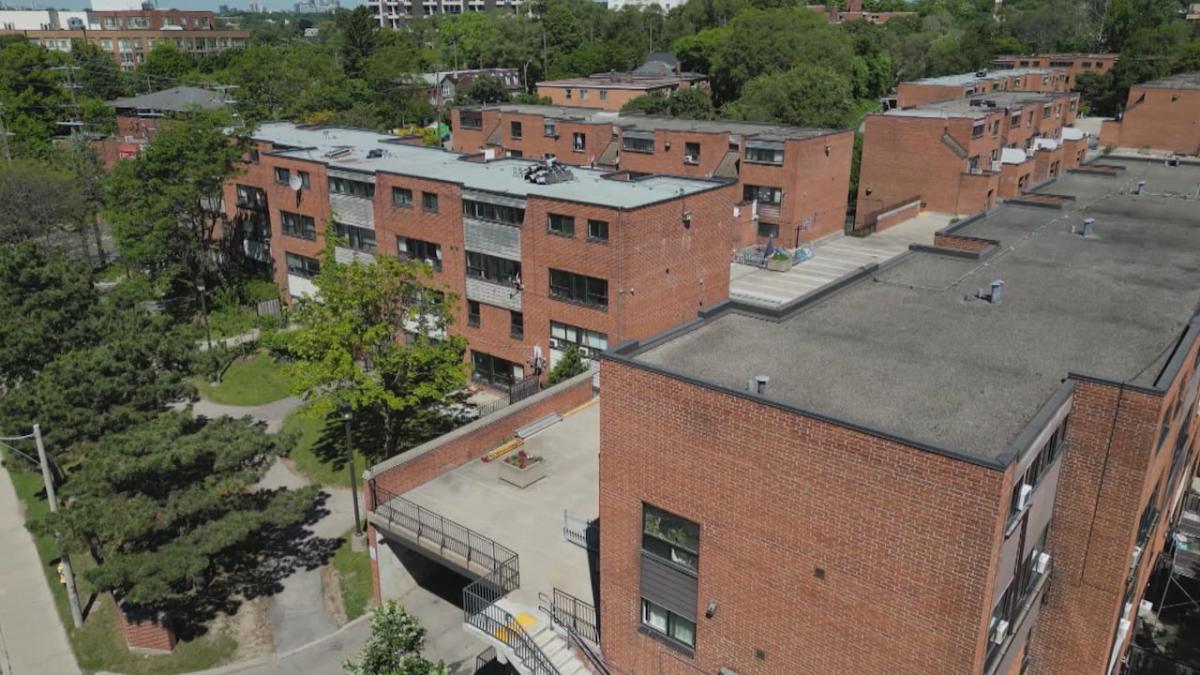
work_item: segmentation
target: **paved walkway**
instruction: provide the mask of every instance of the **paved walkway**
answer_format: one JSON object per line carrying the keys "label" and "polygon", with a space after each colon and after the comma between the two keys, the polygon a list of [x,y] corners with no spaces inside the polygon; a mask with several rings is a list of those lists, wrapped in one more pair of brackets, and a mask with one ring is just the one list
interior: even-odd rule
{"label": "paved walkway", "polygon": [[22,511],[7,470],[0,466],[0,577],[0,675],[70,675],[79,673],[66,633],[57,613],[51,592],[47,585],[33,539],[25,527]]}
{"label": "paved walkway", "polygon": [[934,232],[948,225],[951,215],[924,211],[919,216],[867,237],[850,237],[839,233],[822,239],[815,244],[813,258],[797,265],[787,272],[775,272],[735,263],[731,264],[730,298],[737,300],[767,306],[777,306],[799,297],[863,266],[873,263],[881,263],[906,251],[911,243],[932,244]]}
{"label": "paved walkway", "polygon": [[[202,398],[192,403],[193,415],[214,418],[224,416],[239,418],[247,416],[266,423],[268,432],[278,432],[287,416],[302,405],[303,401],[296,397],[289,397],[257,406],[236,406],[219,404]],[[183,409],[188,404],[187,400],[172,405],[177,409]]]}

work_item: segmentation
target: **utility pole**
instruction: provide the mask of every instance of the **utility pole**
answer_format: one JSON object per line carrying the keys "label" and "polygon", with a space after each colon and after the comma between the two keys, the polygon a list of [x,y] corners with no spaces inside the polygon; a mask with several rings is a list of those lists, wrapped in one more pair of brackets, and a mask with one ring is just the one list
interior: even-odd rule
{"label": "utility pole", "polygon": [[[62,544],[60,535],[56,529],[55,537],[60,546],[62,570],[72,616],[73,624],[77,628],[82,625],[83,619],[76,587],[73,571],[68,554]],[[58,503],[52,475],[40,430],[40,424],[33,424],[33,433],[37,449],[45,486],[50,513],[58,512]]]}
{"label": "utility pole", "polygon": [[67,72],[67,80],[66,87],[69,93],[70,99],[69,107],[71,112],[69,121],[63,122],[59,122],[60,125],[69,127],[72,138],[76,137],[83,126],[82,118],[80,108],[77,102],[75,92],[78,87],[73,78],[73,73],[79,67],[74,65],[66,65],[52,68],[52,70]]}

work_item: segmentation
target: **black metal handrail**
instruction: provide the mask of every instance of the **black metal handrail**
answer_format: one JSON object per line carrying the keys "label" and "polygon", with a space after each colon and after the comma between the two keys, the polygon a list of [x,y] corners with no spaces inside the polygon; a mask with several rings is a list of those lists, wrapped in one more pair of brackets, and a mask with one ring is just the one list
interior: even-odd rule
{"label": "black metal handrail", "polygon": [[559,675],[557,670],[514,616],[495,603],[517,586],[519,581],[518,560],[515,555],[510,559],[502,562],[495,570],[478,578],[463,590],[464,621],[509,647],[530,671],[531,675]]}
{"label": "black metal handrail", "polygon": [[558,588],[554,588],[552,598],[547,598],[545,594],[539,593],[539,608],[550,616],[554,624],[562,627],[569,632],[577,635],[594,644],[599,644],[599,625],[597,612],[594,606]]}
{"label": "black metal handrail", "polygon": [[372,483],[373,511],[387,519],[388,526],[399,526],[414,534],[418,541],[423,540],[435,545],[441,554],[452,553],[470,564],[476,564],[487,569],[494,571],[504,562],[518,557],[514,551],[471,529]]}

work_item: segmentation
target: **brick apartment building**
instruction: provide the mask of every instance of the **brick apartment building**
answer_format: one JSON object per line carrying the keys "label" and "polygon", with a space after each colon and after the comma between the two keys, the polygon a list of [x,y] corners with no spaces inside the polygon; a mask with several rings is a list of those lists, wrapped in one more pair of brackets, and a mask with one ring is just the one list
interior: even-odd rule
{"label": "brick apartment building", "polygon": [[[790,307],[772,310],[730,302],[705,309],[698,319],[649,340],[616,346],[602,361],[599,500],[599,616],[603,657],[617,673],[813,673],[1109,675],[1120,671],[1147,582],[1177,521],[1197,463],[1197,389],[1200,384],[1200,274],[1195,265],[1200,220],[1191,204],[1172,195],[1200,183],[1200,169],[1128,160],[1118,167],[1064,175],[1052,188],[1066,199],[1055,209],[1011,204],[947,228],[937,242],[833,284]],[[1131,194],[1138,180],[1148,181],[1144,193]]]}
{"label": "brick apartment building", "polygon": [[[748,215],[734,215],[740,192],[732,182],[680,177],[640,177],[562,166],[547,175],[545,163],[514,159],[494,160],[401,143],[395,138],[368,131],[271,123],[260,126],[253,135],[254,148],[244,172],[226,187],[225,205],[242,230],[247,255],[270,269],[275,281],[293,297],[312,293],[327,228],[333,226],[346,240],[338,259],[387,255],[427,262],[433,269],[432,285],[458,295],[452,331],[469,339],[476,380],[502,388],[531,374],[535,355],[549,368],[567,345],[579,345],[587,357],[623,340],[654,334],[727,297],[731,230],[752,227]],[[542,182],[532,182],[527,172],[539,168]]]}
{"label": "brick apartment building", "polygon": [[831,23],[839,24],[849,21],[862,20],[879,26],[890,20],[907,17],[917,16],[917,12],[891,11],[864,11],[862,0],[848,0],[843,10],[834,5],[820,4],[812,4],[806,5],[807,9],[824,14]]}
{"label": "brick apartment building", "polygon": [[148,10],[127,10],[62,12],[53,10],[37,11],[0,11],[0,35],[22,34],[31,42],[56,51],[70,52],[73,40],[90,42],[106,53],[110,53],[123,70],[134,70],[158,44],[171,43],[184,52],[198,55],[216,53],[226,49],[244,47],[250,34],[246,31],[216,29],[215,13],[206,11]]}
{"label": "brick apartment building", "polygon": [[772,237],[787,246],[843,230],[853,141],[852,131],[726,121],[695,121],[610,112],[591,108],[509,104],[497,106],[455,108],[453,112],[453,149],[463,152],[495,151],[499,155],[539,159],[550,155],[565,163],[645,174],[669,174],[737,180],[739,197],[758,223],[756,230],[742,233],[731,244],[741,246]]}
{"label": "brick apartment building", "polygon": [[1000,69],[1033,68],[1050,68],[1065,73],[1068,90],[1074,87],[1079,73],[1086,72],[1105,73],[1111,70],[1118,59],[1118,54],[1044,54],[1027,56],[1013,55],[995,56],[991,68]]}
{"label": "brick apartment building", "polygon": [[119,98],[109,102],[115,111],[117,131],[116,135],[94,142],[107,166],[111,167],[117,160],[134,156],[157,132],[162,120],[196,109],[211,110],[226,108],[229,99],[222,92],[195,87],[180,86],[137,96]]}
{"label": "brick apartment building", "polygon": [[597,73],[589,77],[542,81],[537,83],[537,94],[542,97],[548,97],[552,105],[593,107],[617,112],[631,100],[643,95],[661,95],[668,96],[681,89],[699,86],[707,87],[708,80],[706,75],[682,71],[680,62],[671,53],[651,52],[640,66],[628,73]]}
{"label": "brick apartment building", "polygon": [[1183,73],[1131,87],[1124,111],[1118,120],[1106,120],[1102,124],[1099,144],[1106,146],[1149,149],[1188,155],[1200,155],[1200,73]]}
{"label": "brick apartment building", "polygon": [[856,220],[861,224],[874,213],[919,196],[927,210],[966,215],[990,209],[1002,198],[1018,196],[1035,185],[1083,162],[1086,154],[1086,139],[1083,133],[1070,127],[1077,115],[1078,93],[997,92],[870,115],[865,120]]}
{"label": "brick apartment building", "polygon": [[382,27],[395,29],[403,26],[406,20],[428,16],[500,10],[518,11],[523,5],[525,0],[367,0],[366,5]]}
{"label": "brick apartment building", "polygon": [[1058,92],[1068,91],[1065,74],[1051,69],[1032,68],[1003,71],[984,71],[920,79],[898,84],[895,98],[888,101],[888,109],[908,108],[928,103],[1007,91]]}

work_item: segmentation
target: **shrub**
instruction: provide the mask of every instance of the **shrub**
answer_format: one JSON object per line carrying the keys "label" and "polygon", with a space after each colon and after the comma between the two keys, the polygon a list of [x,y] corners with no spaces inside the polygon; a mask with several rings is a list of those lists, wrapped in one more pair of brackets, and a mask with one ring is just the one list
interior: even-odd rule
{"label": "shrub", "polygon": [[583,361],[577,346],[570,345],[551,370],[547,380],[547,386],[551,386],[567,380],[586,371],[587,367]]}

